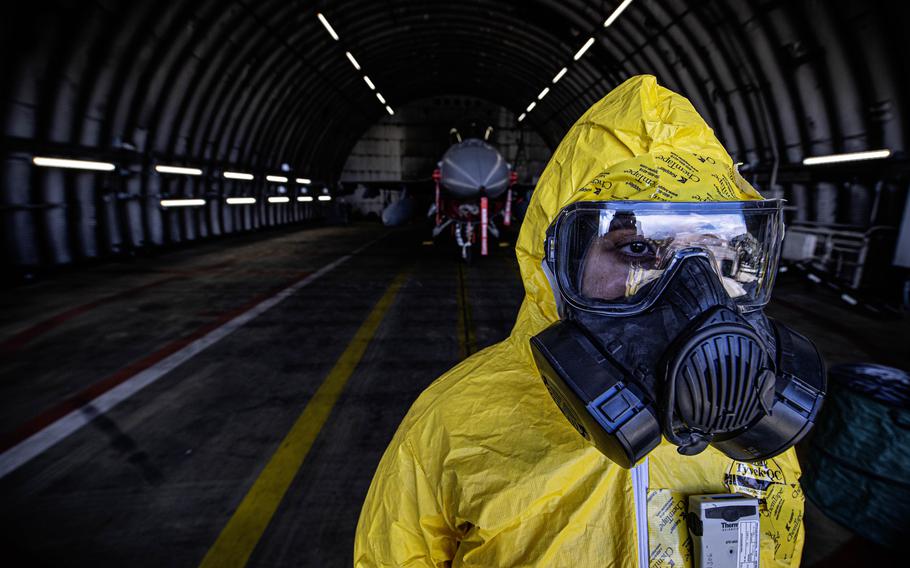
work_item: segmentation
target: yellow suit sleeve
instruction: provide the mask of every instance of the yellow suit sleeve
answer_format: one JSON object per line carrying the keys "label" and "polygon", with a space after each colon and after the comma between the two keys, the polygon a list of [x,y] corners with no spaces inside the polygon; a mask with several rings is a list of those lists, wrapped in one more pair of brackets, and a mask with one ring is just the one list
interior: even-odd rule
{"label": "yellow suit sleeve", "polygon": [[412,446],[399,432],[386,451],[377,469],[360,515],[355,538],[354,555],[354,566],[358,568],[377,567],[434,567],[449,566],[454,558],[458,542],[458,536],[445,511],[438,480],[431,480],[420,463]]}

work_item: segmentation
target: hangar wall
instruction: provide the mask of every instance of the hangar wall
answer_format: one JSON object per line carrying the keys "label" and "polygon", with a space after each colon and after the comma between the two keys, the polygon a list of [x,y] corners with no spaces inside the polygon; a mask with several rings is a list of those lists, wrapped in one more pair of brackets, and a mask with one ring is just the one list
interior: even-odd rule
{"label": "hangar wall", "polygon": [[[502,106],[471,96],[448,95],[428,98],[409,103],[398,109],[394,116],[388,116],[369,128],[353,147],[342,170],[341,181],[408,181],[429,179],[446,149],[457,140],[453,127],[461,138],[487,138],[513,166],[519,175],[519,184],[534,184],[548,161],[551,151],[539,134],[517,123],[515,114]],[[492,128],[487,136],[487,127]]]}
{"label": "hangar wall", "polygon": [[[8,6],[0,59],[0,130],[4,139],[0,162],[3,267],[25,272],[235,231],[301,220],[307,213],[293,205],[285,210],[258,204],[244,212],[223,206],[224,197],[235,195],[267,196],[278,188],[261,179],[288,164],[291,175],[335,183],[356,141],[386,112],[344,55],[353,50],[392,106],[400,108],[415,100],[458,93],[481,98],[519,115],[549,85],[552,90],[522,122],[552,149],[568,127],[594,101],[632,74],[654,73],[665,86],[687,95],[764,192],[789,198],[794,218],[824,223],[893,224],[904,209],[908,182],[907,140],[910,63],[904,43],[910,8],[907,2],[828,0],[638,0],[608,29],[602,19],[618,3],[583,0],[478,0],[470,3],[349,1],[342,5],[304,0],[183,0],[164,4],[148,0],[123,3],[98,0],[38,0]],[[883,148],[893,152],[890,161],[840,168],[807,168],[801,163],[806,157]],[[82,173],[37,170],[28,160],[41,154],[115,162],[116,172]],[[157,198],[174,195],[218,201],[192,211],[161,211]],[[198,166],[207,173],[193,180],[157,176],[153,168],[159,162]],[[219,173],[232,168],[257,174],[253,183],[224,180]],[[341,37],[333,42],[314,16],[324,8]],[[577,61],[572,56],[590,36],[591,49]],[[551,81],[562,67],[569,71],[557,84]]]}

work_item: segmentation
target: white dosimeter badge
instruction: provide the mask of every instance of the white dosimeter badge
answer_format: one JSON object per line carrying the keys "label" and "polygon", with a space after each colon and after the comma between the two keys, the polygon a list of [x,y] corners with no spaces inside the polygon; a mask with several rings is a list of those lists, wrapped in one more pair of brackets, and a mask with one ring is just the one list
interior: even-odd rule
{"label": "white dosimeter badge", "polygon": [[715,494],[711,495],[690,495],[687,523],[693,545],[695,564],[696,568],[759,568],[760,536],[758,502],[756,498],[740,494]]}

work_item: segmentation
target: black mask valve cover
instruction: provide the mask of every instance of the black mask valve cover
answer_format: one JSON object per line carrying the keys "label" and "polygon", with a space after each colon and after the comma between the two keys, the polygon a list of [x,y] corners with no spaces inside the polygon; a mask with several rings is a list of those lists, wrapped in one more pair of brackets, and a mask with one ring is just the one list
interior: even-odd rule
{"label": "black mask valve cover", "polygon": [[773,360],[756,332],[729,309],[721,307],[712,312],[690,332],[684,334],[685,342],[670,349],[661,401],[662,421],[666,438],[678,446],[680,454],[691,455],[699,453],[715,438],[740,431],[770,413],[774,403],[776,378]]}

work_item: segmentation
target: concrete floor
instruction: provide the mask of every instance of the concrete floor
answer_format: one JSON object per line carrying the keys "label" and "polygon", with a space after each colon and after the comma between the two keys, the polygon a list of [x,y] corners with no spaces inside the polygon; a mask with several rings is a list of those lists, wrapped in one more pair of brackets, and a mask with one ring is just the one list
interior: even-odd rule
{"label": "concrete floor", "polygon": [[[26,566],[198,566],[289,431],[393,281],[400,277],[403,285],[385,313],[250,558],[250,566],[350,566],[353,534],[360,508],[378,459],[411,402],[431,381],[465,355],[507,336],[523,296],[513,249],[495,247],[492,256],[465,268],[450,253],[422,245],[418,234],[369,225],[314,228],[211,242],[156,258],[107,264],[65,273],[40,283],[5,292],[0,300],[0,451],[8,448],[112,386],[148,369],[289,285],[306,283],[280,303],[214,344],[0,480],[0,544],[7,558],[19,558]],[[780,282],[770,312],[817,341],[831,362],[874,361],[907,368],[907,321],[876,321],[799,282]],[[829,551],[848,542],[850,535],[827,526],[833,536],[810,542],[806,560],[832,566]],[[319,270],[365,245],[362,250],[323,274]]]}

